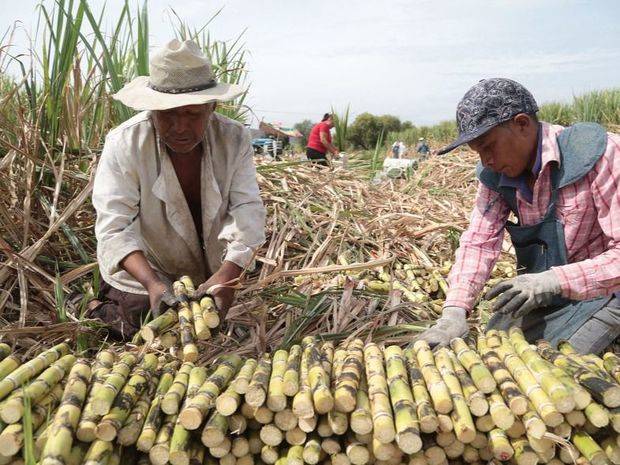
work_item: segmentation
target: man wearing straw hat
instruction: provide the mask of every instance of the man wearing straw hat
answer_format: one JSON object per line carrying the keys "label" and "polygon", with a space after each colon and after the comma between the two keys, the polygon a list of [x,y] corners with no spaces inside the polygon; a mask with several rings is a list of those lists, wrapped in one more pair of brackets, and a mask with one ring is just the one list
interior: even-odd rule
{"label": "man wearing straw hat", "polygon": [[170,288],[171,280],[188,274],[199,287],[198,293],[212,292],[220,311],[226,311],[232,302],[234,290],[230,286],[252,262],[255,249],[264,241],[265,214],[257,183],[249,132],[241,124],[214,112],[217,102],[231,101],[245,91],[240,86],[216,82],[210,63],[195,42],[172,40],[150,58],[150,76],[137,77],[113,97],[131,108],[142,111],[110,132],[107,136],[95,178],[93,204],[97,212],[96,235],[98,242],[97,253],[103,284],[97,300],[91,303],[89,314],[109,324],[113,335],[126,338],[139,329],[141,319],[149,309],[155,314],[175,302]]}
{"label": "man wearing straw hat", "polygon": [[[442,316],[434,327],[420,336],[433,345],[445,345],[454,337],[467,333],[466,320],[500,253],[505,230],[509,232],[516,254],[519,275],[492,288],[485,298],[494,300],[494,313],[486,328],[507,329],[512,326],[521,327],[530,343],[542,338],[554,343],[567,339],[581,353],[600,352],[620,334],[620,257],[620,137],[593,123],[579,123],[566,128],[537,121],[538,107],[531,93],[516,81],[497,78],[480,81],[467,92],[457,107],[458,139],[438,153],[443,154],[465,143],[481,156],[478,168],[479,188],[469,228],[462,236],[449,279],[450,286]],[[517,221],[508,219],[512,213]]]}

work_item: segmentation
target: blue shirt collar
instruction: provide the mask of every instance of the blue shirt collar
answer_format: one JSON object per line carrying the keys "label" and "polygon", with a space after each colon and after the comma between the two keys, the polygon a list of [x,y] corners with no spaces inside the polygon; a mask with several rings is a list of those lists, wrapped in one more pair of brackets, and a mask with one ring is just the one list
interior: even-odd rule
{"label": "blue shirt collar", "polygon": [[[533,201],[533,192],[527,182],[527,177],[524,173],[516,177],[511,177],[501,174],[499,182],[499,187],[509,187],[518,190],[525,199],[530,203]],[[541,123],[538,124],[537,147],[536,159],[531,171],[531,172],[536,178],[540,172],[542,165],[542,132],[543,134]]]}

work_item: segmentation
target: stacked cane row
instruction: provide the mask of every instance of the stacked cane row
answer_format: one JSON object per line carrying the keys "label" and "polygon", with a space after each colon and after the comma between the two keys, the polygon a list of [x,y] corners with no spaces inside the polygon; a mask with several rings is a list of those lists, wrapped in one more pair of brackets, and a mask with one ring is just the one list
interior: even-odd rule
{"label": "stacked cane row", "polygon": [[254,359],[243,359],[234,354],[222,356],[207,368],[146,353],[101,351],[94,361],[74,357],[66,343],[54,347],[23,363],[0,343],[0,463],[21,463],[25,449],[30,449],[24,424],[34,431],[34,454],[42,464],[105,464],[130,463],[188,465],[318,465],[437,465],[507,461],[522,465],[576,463],[582,465],[620,464],[620,359],[610,352],[602,357],[576,354],[566,342],[557,351],[544,342],[533,348],[518,329],[512,329],[509,334],[492,332],[478,338],[475,348],[459,338],[433,353],[423,340],[404,350],[397,346],[383,347],[356,339],[337,345],[307,337],[300,344]]}

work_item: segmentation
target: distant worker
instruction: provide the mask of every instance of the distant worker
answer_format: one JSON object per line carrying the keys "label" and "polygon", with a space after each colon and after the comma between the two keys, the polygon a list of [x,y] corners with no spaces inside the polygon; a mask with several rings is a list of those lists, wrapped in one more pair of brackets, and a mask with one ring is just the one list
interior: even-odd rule
{"label": "distant worker", "polygon": [[392,157],[397,159],[398,158],[400,157],[400,149],[399,142],[397,139],[392,145],[391,149],[392,153]]}
{"label": "distant worker", "polygon": [[325,166],[328,166],[327,151],[337,156],[338,150],[332,143],[330,129],[334,127],[333,118],[331,114],[327,113],[323,117],[323,119],[313,127],[309,135],[306,153],[308,159],[314,161],[318,164]]}
{"label": "distant worker", "polygon": [[427,143],[423,137],[420,137],[416,146],[416,152],[423,155],[427,155],[430,153],[430,149]]}

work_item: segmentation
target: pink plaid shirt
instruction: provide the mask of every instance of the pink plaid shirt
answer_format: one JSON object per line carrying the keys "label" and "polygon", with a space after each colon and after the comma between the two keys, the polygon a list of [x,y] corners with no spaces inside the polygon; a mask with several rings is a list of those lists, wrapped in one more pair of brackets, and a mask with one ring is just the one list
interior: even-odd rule
{"label": "pink plaid shirt", "polygon": [[[560,280],[563,296],[574,300],[583,300],[610,295],[620,290],[620,175],[620,136],[610,132],[605,153],[590,172],[580,180],[559,190],[556,212],[564,227],[569,264],[551,268]],[[504,228],[510,213],[509,207],[500,195],[480,183],[469,227],[462,235],[456,257],[448,279],[450,287],[444,306],[457,306],[471,311],[499,256],[504,235]],[[550,161],[559,162],[560,156],[556,138],[564,127],[542,123],[542,166],[533,189],[533,198],[530,204],[517,189],[517,205],[522,225],[531,225],[542,220],[547,210],[551,194]]]}

